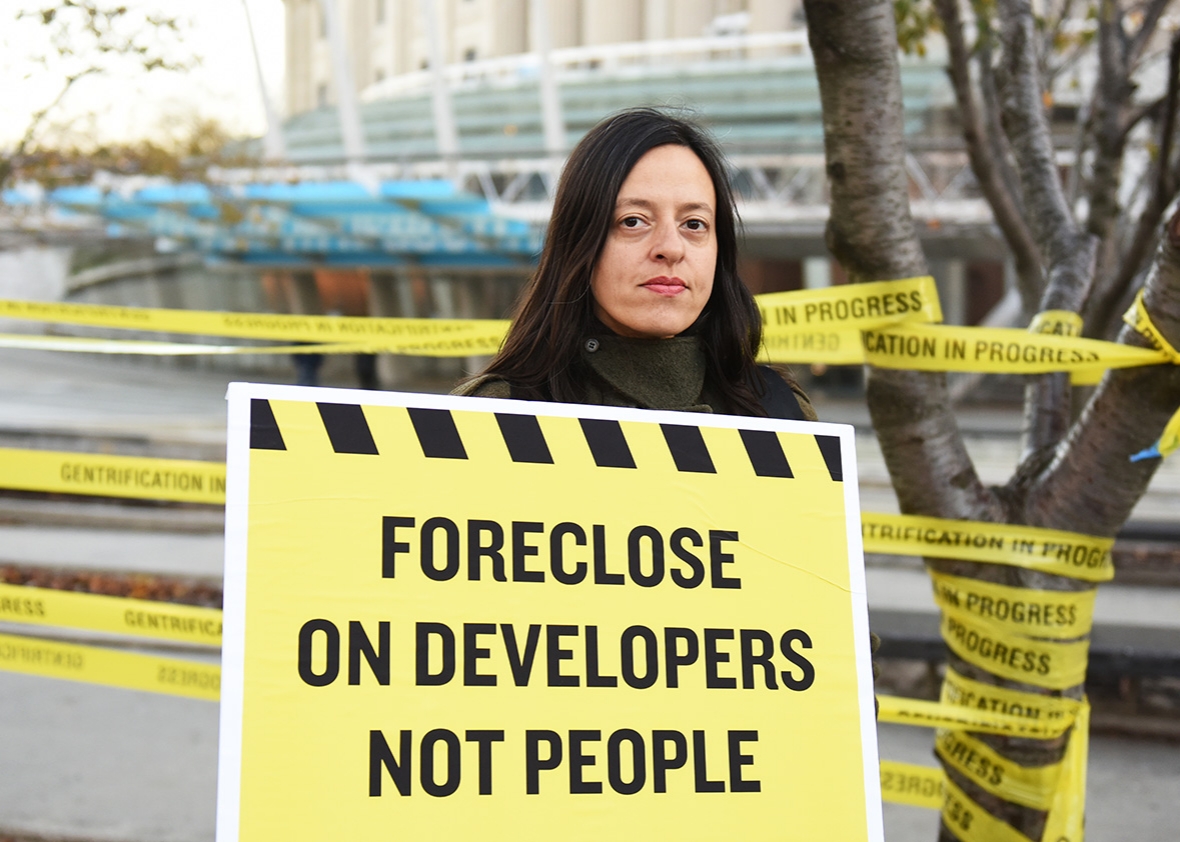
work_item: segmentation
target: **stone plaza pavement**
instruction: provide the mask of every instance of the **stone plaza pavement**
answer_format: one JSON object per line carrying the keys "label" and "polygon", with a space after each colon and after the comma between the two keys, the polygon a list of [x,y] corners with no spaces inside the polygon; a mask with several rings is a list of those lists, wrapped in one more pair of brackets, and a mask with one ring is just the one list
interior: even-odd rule
{"label": "stone plaza pavement", "polygon": [[[0,836],[139,842],[207,842],[214,834],[218,715],[217,704],[0,672]],[[224,456],[224,393],[229,374],[96,358],[6,351],[0,355],[0,446],[82,450],[217,460]],[[52,568],[154,573],[219,581],[223,549],[219,513],[121,506],[107,502],[58,503],[0,497],[0,562]],[[1171,812],[1180,789],[1180,751],[1174,743],[1100,736],[1092,738],[1086,838],[1092,842],[1175,839]],[[1107,584],[1100,592],[1097,622],[1180,627],[1180,591]],[[985,480],[1000,481],[1015,462],[1017,420],[1011,411],[973,411],[963,424]],[[822,417],[856,425],[863,507],[867,511],[897,511],[862,406],[817,401]],[[870,608],[933,613],[928,581],[918,569],[875,564],[868,571]],[[1134,517],[1149,521],[1174,520],[1180,508],[1180,460],[1165,464]],[[930,730],[887,725],[879,729],[882,758],[933,765]],[[891,842],[935,839],[936,813],[886,804],[886,838]]]}

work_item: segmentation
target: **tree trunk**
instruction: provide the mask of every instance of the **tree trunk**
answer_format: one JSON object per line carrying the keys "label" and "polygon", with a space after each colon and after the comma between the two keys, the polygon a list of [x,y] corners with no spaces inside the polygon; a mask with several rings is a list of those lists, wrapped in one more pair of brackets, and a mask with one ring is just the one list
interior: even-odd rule
{"label": "tree trunk", "polygon": [[[1046,414],[1049,423],[1031,433],[1032,446],[1010,482],[1002,488],[985,488],[967,454],[949,402],[944,375],[870,368],[868,390],[869,410],[903,513],[965,520],[1023,524],[1111,537],[1147,487],[1155,464],[1130,462],[1128,456],[1153,443],[1180,400],[1180,366],[1156,366],[1109,373],[1076,425],[1068,427],[1068,380],[1052,374],[1028,391],[1026,415]],[[903,141],[900,78],[892,3],[887,0],[804,0],[822,102],[831,205],[827,242],[853,281],[885,280],[925,274],[925,262],[909,212]],[[1018,163],[1025,210],[1049,278],[1041,307],[1078,311],[1092,280],[1095,241],[1073,219],[1058,180],[1040,97],[1031,10],[1025,0],[999,0],[1004,38],[1001,87],[1006,130]],[[1146,296],[1148,310],[1163,335],[1180,346],[1180,214],[1169,225],[1169,236]],[[1091,583],[1008,566],[927,558],[930,572],[1012,587],[1083,594],[1093,590]],[[1040,839],[1048,813],[992,794],[945,763],[948,776],[976,805],[1029,838]],[[1060,761],[1068,739],[1038,740],[971,734],[1003,758],[1028,769]],[[1006,679],[947,652],[950,666],[966,678],[1032,695],[1081,698],[1081,685],[1054,688]],[[945,812],[940,838],[955,840],[952,818]],[[1144,345],[1143,337],[1127,329],[1120,341]]]}

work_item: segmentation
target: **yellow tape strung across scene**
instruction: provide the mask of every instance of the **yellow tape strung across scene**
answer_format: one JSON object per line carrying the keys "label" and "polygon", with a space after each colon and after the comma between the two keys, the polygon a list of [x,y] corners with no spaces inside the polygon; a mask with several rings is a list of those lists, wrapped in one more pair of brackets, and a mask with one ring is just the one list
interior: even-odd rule
{"label": "yellow tape strung across scene", "polygon": [[1029,332],[1074,337],[1081,337],[1084,325],[1084,321],[1080,315],[1071,311],[1061,310],[1050,310],[1037,313],[1033,318],[1028,328]]}
{"label": "yellow tape strung across scene", "polygon": [[125,598],[16,585],[0,584],[0,621],[75,629],[80,629],[215,646],[221,646],[222,612],[218,609],[164,602]]}
{"label": "yellow tape strung across scene", "polygon": [[910,322],[941,322],[942,316],[936,286],[932,276],[755,295],[763,320],[763,345],[759,359],[768,362],[798,362],[831,364],[863,364],[865,358],[861,338],[862,330]]}
{"label": "yellow tape strung across scene", "polygon": [[95,454],[0,448],[0,486],[17,490],[201,503],[225,505],[225,463]]}
{"label": "yellow tape strung across scene", "polygon": [[764,330],[763,344],[758,357],[759,362],[787,364],[863,365],[865,360],[860,331],[855,329],[809,330]]}
{"label": "yellow tape strung across scene", "polygon": [[[865,552],[885,554],[921,555],[1013,565],[1089,581],[1104,581],[1114,576],[1110,553],[1114,541],[1081,534],[1031,527],[865,512],[861,516]],[[224,504],[225,464],[198,461],[0,448],[0,487],[19,490]]]}
{"label": "yellow tape strung across scene", "polygon": [[142,308],[0,299],[0,317],[85,326],[195,335],[230,337],[318,344],[346,343],[352,346],[387,352],[462,356],[496,351],[506,332],[509,322],[502,320],[390,318],[269,314]]}
{"label": "yellow tape strung across scene", "polygon": [[945,798],[943,784],[945,777],[943,769],[893,761],[883,760],[880,763],[882,799],[888,802],[933,809],[941,809]]}
{"label": "yellow tape strung across scene", "polygon": [[27,350],[49,350],[117,355],[186,356],[209,355],[278,354],[307,353],[356,353],[369,351],[369,345],[339,343],[308,345],[214,345],[195,343],[176,343],[142,340],[132,340],[14,334],[0,334],[0,347]]}
{"label": "yellow tape strung across scene", "polygon": [[1148,458],[1152,456],[1166,457],[1180,448],[1180,410],[1176,411],[1166,425],[1157,443],[1151,448],[1132,457],[1132,461],[1137,461],[1141,458]]}
{"label": "yellow tape strung across scene", "polygon": [[1071,725],[1072,719],[1064,720],[1042,721],[945,703],[889,696],[878,696],[879,710],[878,721],[935,728],[955,728],[979,732],[1037,739],[1051,739],[1061,736]]}
{"label": "yellow tape strung across scene", "polygon": [[[942,315],[933,278],[923,277],[766,294],[755,297],[764,321],[764,344],[758,358],[768,363],[870,364],[887,368],[1029,374],[1070,371],[1075,383],[1095,383],[1107,369],[1178,361],[1165,340],[1157,351],[1079,337],[1079,316],[1065,311],[1048,311],[1037,316],[1030,330],[940,326]],[[502,320],[347,317],[176,310],[0,299],[0,317],[107,328],[308,343],[304,346],[256,347],[60,337],[0,336],[0,346],[93,352],[171,355],[265,353],[389,353],[447,357],[488,355],[497,352],[510,324]],[[1142,330],[1163,340],[1140,305]]]}
{"label": "yellow tape strung across scene", "polygon": [[[940,703],[886,696],[879,697],[880,721],[937,728],[936,752],[940,759],[986,791],[1010,801],[1049,812],[1044,839],[1082,842],[1089,708],[1086,702],[990,686],[964,677],[948,667]],[[942,770],[882,760],[882,797],[885,801],[942,810],[944,822],[955,830],[957,837],[968,842],[994,842],[998,840],[1025,840],[1023,834],[991,815],[946,777]],[[1060,763],[1042,767],[1021,767],[963,730],[1048,740],[1070,732],[1065,755]],[[945,798],[941,802],[932,796],[941,791]]]}
{"label": "yellow tape strung across scene", "polygon": [[1048,638],[1074,639],[1088,634],[1091,630],[1096,591],[1071,592],[1040,590],[1008,586],[929,571],[933,582],[935,601],[942,609],[977,619],[1012,635]]}
{"label": "yellow tape strung across scene", "polygon": [[[1123,316],[1124,322],[1146,337],[1150,344],[1176,364],[1180,364],[1180,353],[1153,323],[1147,311],[1143,298],[1143,291],[1140,290],[1131,306]],[[1131,461],[1155,457],[1166,457],[1180,448],[1180,408],[1170,418],[1156,445],[1132,456]]]}
{"label": "yellow tape strung across scene", "polygon": [[[1044,695],[986,684],[963,676],[948,665],[941,693],[941,702],[954,707],[970,708],[980,712],[994,713],[1019,719],[1031,720],[1038,723],[1050,723],[1044,738],[1048,739],[1063,733],[1078,714],[1081,705],[1079,701],[1063,697]],[[971,728],[976,731],[983,729]]]}
{"label": "yellow tape strung across scene", "polygon": [[1038,374],[1067,371],[1090,371],[1096,368],[1122,368],[1171,362],[1164,352],[1098,340],[1043,334],[1012,328],[963,327],[920,324],[906,324],[885,329],[864,331],[862,337],[866,362],[877,367],[925,371],[947,371],[1022,374]]}
{"label": "yellow tape strung across scene", "polygon": [[1140,289],[1130,307],[1123,316],[1124,322],[1132,327],[1147,339],[1151,345],[1169,361],[1175,364],[1180,364],[1180,351],[1173,347],[1167,339],[1151,320],[1144,301],[1144,291]]}
{"label": "yellow tape strung across scene", "polygon": [[1058,785],[1042,838],[1051,842],[1082,842],[1084,835],[1085,804],[1090,716],[1090,705],[1084,702],[1079,709],[1074,729],[1071,734],[1062,766],[1063,773]]}
{"label": "yellow tape strung across scene", "polygon": [[925,322],[941,322],[942,316],[935,281],[930,275],[911,278],[762,294],[754,297],[763,318],[764,332],[825,329],[859,330],[912,321]]}
{"label": "yellow tape strung across scene", "polygon": [[1027,837],[1005,822],[993,816],[968,796],[948,778],[944,782],[946,795],[942,811],[943,821],[961,842],[1032,842]]}
{"label": "yellow tape strung across scene", "polygon": [[1025,526],[964,521],[904,515],[892,515],[862,512],[862,534],[865,552],[925,556],[1004,564],[1087,581],[1106,581],[1113,578],[1114,572],[1110,551],[1115,541],[1076,533]]}
{"label": "yellow tape strung across scene", "polygon": [[984,742],[962,731],[941,729],[936,734],[935,750],[938,757],[965,777],[983,789],[1001,798],[1036,810],[1049,810],[1063,769],[1061,763],[1037,767],[1024,767],[1000,755]]}
{"label": "yellow tape strung across scene", "polygon": [[1089,641],[1065,642],[1012,637],[988,624],[979,622],[959,612],[943,610],[940,632],[948,647],[964,660],[1003,678],[1050,689],[1065,689],[1081,684],[1085,678],[1088,656]]}
{"label": "yellow tape strung across scene", "polygon": [[215,701],[220,697],[220,667],[184,659],[166,658],[83,645],[63,643],[14,635],[0,634],[0,669],[11,672]]}

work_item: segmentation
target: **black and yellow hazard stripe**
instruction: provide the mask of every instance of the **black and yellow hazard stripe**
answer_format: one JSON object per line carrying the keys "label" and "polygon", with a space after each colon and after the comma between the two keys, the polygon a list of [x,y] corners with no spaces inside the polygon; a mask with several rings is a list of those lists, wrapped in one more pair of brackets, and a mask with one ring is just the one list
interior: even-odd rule
{"label": "black and yellow hazard stripe", "polygon": [[[319,420],[333,451],[338,454],[381,455],[363,406],[358,405],[316,402]],[[407,415],[422,454],[427,459],[468,460],[468,451],[452,410],[412,407],[403,410]],[[504,448],[514,463],[554,464],[548,435],[535,415],[497,412],[494,417]],[[613,419],[580,418],[577,425],[586,451],[598,467],[633,469],[638,467],[623,424]],[[790,479],[796,477],[779,434],[769,430],[715,428],[718,435],[736,435],[754,476]],[[685,473],[718,473],[714,456],[699,426],[661,423],[658,428],[675,470]],[[289,447],[269,399],[251,399],[250,449],[284,451]],[[844,474],[839,438],[821,433],[793,437],[812,440],[831,481],[842,482]]]}

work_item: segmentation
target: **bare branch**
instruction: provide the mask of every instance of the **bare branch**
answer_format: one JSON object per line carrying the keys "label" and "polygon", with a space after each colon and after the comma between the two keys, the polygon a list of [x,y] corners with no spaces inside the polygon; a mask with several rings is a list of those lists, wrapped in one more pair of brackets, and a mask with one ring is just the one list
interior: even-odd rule
{"label": "bare branch", "polygon": [[1014,257],[1020,293],[1026,310],[1033,310],[1042,293],[1043,279],[1039,253],[1028,226],[1021,216],[1018,204],[996,165],[996,159],[988,147],[986,131],[970,78],[969,55],[963,34],[963,23],[958,0],[936,0],[936,7],[942,22],[949,53],[949,73],[959,106],[966,146],[973,172]]}
{"label": "bare branch", "polygon": [[[1027,499],[1028,523],[1111,537],[1123,524],[1150,481],[1159,459],[1131,463],[1129,456],[1152,445],[1180,402],[1180,365],[1161,365],[1109,371],[1051,464],[1036,481]],[[1175,347],[1180,347],[1180,211],[1168,221],[1155,266],[1145,288],[1145,303],[1155,325]],[[1147,348],[1147,340],[1128,325],[1119,336],[1119,342]]]}
{"label": "bare branch", "polygon": [[983,99],[983,119],[993,163],[999,172],[1023,219],[1024,216],[1023,196],[1018,175],[1011,162],[1012,158],[1010,145],[1000,120],[1001,108],[993,64],[993,51],[989,38],[984,38],[979,45],[977,66],[979,74],[979,84]]}
{"label": "bare branch", "polygon": [[[1003,69],[1002,102],[1006,129],[1017,160],[1025,202],[1025,211],[1042,256],[1048,264],[1048,282],[1040,303],[1041,309],[1080,310],[1092,280],[1095,240],[1079,230],[1070,212],[1056,168],[1048,123],[1044,111],[1035,47],[1036,42],[1033,16],[1029,0],[998,0],[1002,17]],[[1031,378],[1025,397],[1023,462],[1040,461],[1042,454],[1058,444],[1067,432],[1070,416],[1069,377],[1057,374]]]}
{"label": "bare branch", "polygon": [[1161,18],[1169,5],[1174,0],[1151,0],[1147,3],[1147,7],[1143,12],[1143,18],[1139,28],[1129,43],[1127,51],[1129,66],[1136,66],[1157,28]]}
{"label": "bare branch", "polygon": [[1126,295],[1156,237],[1160,220],[1180,188],[1180,179],[1172,162],[1175,133],[1180,107],[1180,34],[1173,38],[1169,55],[1168,86],[1163,102],[1160,129],[1159,149],[1154,164],[1151,193],[1139,217],[1129,246],[1119,258],[1117,271],[1102,274],[1087,307],[1088,335],[1104,338],[1118,317],[1118,304]]}
{"label": "bare branch", "polygon": [[48,114],[52,112],[61,102],[74,85],[83,78],[100,72],[100,68],[92,66],[67,77],[63,85],[53,100],[43,108],[33,114],[25,131],[12,153],[12,157],[16,158],[26,153],[29,147]]}
{"label": "bare branch", "polygon": [[[1070,258],[1076,254],[1081,236],[1065,200],[1056,168],[1048,123],[1044,113],[1042,93],[1036,71],[1035,42],[1032,11],[1028,0],[999,0],[1004,16],[1002,34],[1004,45],[1003,68],[1005,72],[1002,105],[1008,136],[1016,156],[1026,207],[1026,216],[1030,221],[1034,235],[1051,268],[1074,263]],[[1059,276],[1048,294],[1058,298],[1082,298],[1089,278],[1075,270]]]}
{"label": "bare branch", "polygon": [[[1096,86],[1093,124],[1095,144],[1095,156],[1088,194],[1090,210],[1086,229],[1101,241],[1100,249],[1107,253],[1112,247],[1112,231],[1119,214],[1118,193],[1126,135],[1123,129],[1121,115],[1124,103],[1130,100],[1132,91],[1123,49],[1122,22],[1113,0],[1101,0],[1099,16],[1099,74]],[[1111,263],[1109,256],[1105,253],[1099,262],[1100,270]]]}
{"label": "bare branch", "polygon": [[1124,142],[1137,125],[1146,119],[1155,120],[1160,119],[1166,100],[1166,96],[1128,109],[1123,126]]}

